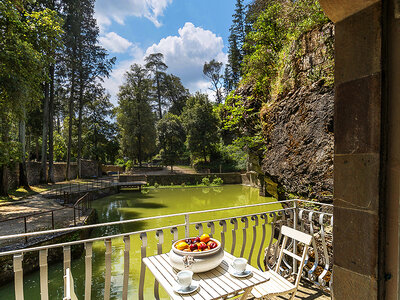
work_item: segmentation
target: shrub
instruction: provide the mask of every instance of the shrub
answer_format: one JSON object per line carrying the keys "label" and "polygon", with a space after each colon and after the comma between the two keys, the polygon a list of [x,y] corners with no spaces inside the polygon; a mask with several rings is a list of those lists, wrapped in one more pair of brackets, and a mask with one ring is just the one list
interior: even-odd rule
{"label": "shrub", "polygon": [[222,185],[223,183],[223,182],[222,178],[217,177],[215,178],[214,179],[212,183],[214,185]]}
{"label": "shrub", "polygon": [[210,179],[208,177],[204,177],[202,180],[202,184],[206,185],[207,186],[211,185],[210,184]]}
{"label": "shrub", "polygon": [[133,169],[133,165],[134,165],[132,160],[128,160],[125,164],[126,170],[132,170]]}
{"label": "shrub", "polygon": [[154,183],[154,187],[157,188],[159,187],[159,185],[156,181],[156,183]]}

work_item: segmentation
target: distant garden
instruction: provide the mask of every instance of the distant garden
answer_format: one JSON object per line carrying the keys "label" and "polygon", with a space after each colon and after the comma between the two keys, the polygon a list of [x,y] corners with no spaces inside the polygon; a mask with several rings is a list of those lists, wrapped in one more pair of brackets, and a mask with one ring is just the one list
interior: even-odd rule
{"label": "distant garden", "polygon": [[[286,86],[281,77],[291,43],[303,32],[327,22],[316,0],[276,1],[255,0],[245,7],[242,0],[237,0],[229,38],[227,64],[213,60],[204,63],[203,75],[210,81],[210,93],[199,92],[191,93],[184,87],[180,78],[169,73],[162,53],[154,53],[147,56],[143,65],[135,64],[131,66],[118,93],[118,106],[114,107],[102,82],[111,72],[115,61],[99,43],[99,30],[94,17],[94,0],[46,1],[17,1],[5,0],[0,3],[2,14],[0,21],[0,180],[0,194],[8,194],[8,171],[19,168],[21,186],[27,186],[26,161],[41,161],[40,182],[54,182],[54,161],[63,161],[67,163],[65,178],[70,178],[71,162],[78,162],[78,177],[82,177],[82,159],[91,159],[104,164],[119,164],[127,167],[153,161],[172,167],[178,164],[192,165],[196,170],[208,170],[212,172],[245,170],[252,158],[262,159],[268,136],[259,114],[278,94],[286,93]],[[329,74],[322,74],[329,84]]]}

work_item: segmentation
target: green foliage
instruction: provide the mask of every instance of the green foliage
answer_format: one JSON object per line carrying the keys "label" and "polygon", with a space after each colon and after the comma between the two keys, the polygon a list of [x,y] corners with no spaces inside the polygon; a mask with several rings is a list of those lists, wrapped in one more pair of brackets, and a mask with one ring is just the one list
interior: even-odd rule
{"label": "green foliage", "polygon": [[100,85],[90,90],[91,91],[86,96],[92,100],[87,102],[87,106],[86,113],[83,120],[84,129],[83,140],[83,153],[85,157],[105,163],[113,164],[119,149],[119,143],[117,133],[117,126],[112,120],[114,117],[114,107],[110,101],[110,97]]}
{"label": "green foliage", "polygon": [[139,65],[134,64],[126,74],[126,79],[124,84],[120,87],[120,91],[118,95],[119,101],[119,105],[117,117],[121,133],[121,145],[124,154],[134,161],[136,158],[141,166],[142,161],[150,157],[154,154],[155,148],[156,133],[155,126],[155,116],[151,108],[151,89],[152,83],[148,76],[148,71]]}
{"label": "green foliage", "polygon": [[223,77],[221,74],[221,71],[223,63],[219,62],[214,59],[209,62],[205,62],[204,66],[203,67],[203,73],[211,82],[212,87],[211,90],[215,91],[216,95],[216,102],[218,103],[222,103],[222,83],[221,81]]}
{"label": "green foliage", "polygon": [[186,135],[181,121],[179,117],[170,113],[166,113],[163,117],[157,124],[157,143],[159,148],[161,148],[160,154],[162,161],[165,165],[171,166],[175,165],[178,161],[180,156],[184,153],[185,149],[185,145]]}
{"label": "green foliage", "polygon": [[229,44],[228,53],[228,62],[225,67],[224,82],[224,86],[227,92],[231,91],[238,86],[238,84],[242,75],[242,71],[241,67],[243,59],[244,54],[243,50],[243,46],[245,39],[245,9],[243,4],[244,0],[236,0],[235,8],[235,12],[233,16],[233,23],[230,29],[230,34],[228,40]]}
{"label": "green foliage", "polygon": [[156,181],[154,184],[155,189],[156,188],[160,187],[159,186],[159,185]]}
{"label": "green foliage", "polygon": [[184,87],[182,83],[180,78],[174,75],[170,74],[165,74],[163,81],[162,90],[163,96],[166,101],[170,106],[168,111],[173,114],[180,116],[181,115],[186,104],[186,102],[190,95],[189,91]]}
{"label": "green foliage", "polygon": [[182,115],[183,122],[187,136],[187,146],[192,155],[192,159],[202,157],[205,163],[207,161],[207,157],[214,151],[215,147],[219,140],[218,131],[219,122],[216,114],[213,109],[212,105],[208,99],[207,95],[197,93],[188,99],[187,103]]}
{"label": "green foliage", "polygon": [[125,165],[126,170],[132,170],[134,165],[134,162],[131,160],[127,160],[129,161],[126,161],[124,165]]}
{"label": "green foliage", "polygon": [[222,185],[223,183],[223,182],[222,178],[218,177],[215,177],[212,182],[213,185]]}
{"label": "green foliage", "polygon": [[299,38],[304,33],[316,27],[329,22],[323,13],[317,0],[285,1],[281,0],[268,2],[265,8],[258,16],[246,37],[246,41],[244,47],[246,53],[243,64],[245,81],[250,81],[254,83],[254,96],[267,100],[269,96],[270,88],[275,78],[279,75],[279,71],[286,67],[291,44]]}
{"label": "green foliage", "polygon": [[203,178],[202,179],[202,184],[208,186],[210,185],[210,178],[209,177],[205,177]]}

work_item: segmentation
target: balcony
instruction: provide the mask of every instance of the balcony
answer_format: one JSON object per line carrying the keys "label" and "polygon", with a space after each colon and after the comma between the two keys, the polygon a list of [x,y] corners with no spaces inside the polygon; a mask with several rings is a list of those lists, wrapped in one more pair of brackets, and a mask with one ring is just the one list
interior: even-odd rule
{"label": "balcony", "polygon": [[[72,230],[101,229],[108,234],[80,240],[43,246],[35,246],[23,249],[0,252],[0,258],[8,256],[13,263],[15,299],[19,300],[24,299],[24,259],[28,260],[30,265],[38,263],[38,289],[41,299],[49,299],[49,282],[59,279],[61,293],[63,293],[61,274],[65,274],[67,268],[71,269],[79,292],[78,299],[97,299],[96,292],[104,299],[165,299],[165,293],[143,263],[141,259],[147,256],[169,252],[172,242],[185,237],[207,233],[220,241],[226,251],[234,255],[247,258],[249,263],[263,271],[273,268],[277,260],[277,256],[281,240],[280,227],[286,225],[313,235],[313,241],[307,256],[300,290],[297,295],[302,299],[328,299],[332,284],[332,228],[333,224],[332,205],[295,199],[283,201],[210,210],[183,213],[106,223],[3,236],[0,240],[21,239],[64,233]],[[161,219],[169,226],[114,234],[116,225],[122,232],[124,224],[148,222],[156,222]],[[284,258],[282,273],[289,278],[297,266],[289,256]],[[51,266],[52,272],[49,272],[48,253],[57,251],[63,262]],[[216,211],[225,213],[227,218],[215,219],[211,218]],[[94,270],[93,259],[102,261],[101,267]],[[292,240],[290,246],[292,252],[301,251]],[[94,291],[93,281],[100,282],[101,290]],[[76,263],[79,256],[82,263]],[[178,225],[175,220],[182,220]],[[243,213],[249,210],[253,213]],[[82,249],[81,253],[76,249]],[[76,273],[80,270],[81,274]]]}

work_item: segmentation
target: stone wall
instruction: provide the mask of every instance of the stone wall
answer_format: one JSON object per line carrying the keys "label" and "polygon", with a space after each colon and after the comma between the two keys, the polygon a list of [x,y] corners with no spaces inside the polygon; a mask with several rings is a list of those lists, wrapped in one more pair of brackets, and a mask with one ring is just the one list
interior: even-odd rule
{"label": "stone wall", "polygon": [[[171,185],[171,183],[174,185],[180,185],[184,183],[190,185],[200,184],[204,177],[210,177],[211,180],[216,177],[222,178],[224,184],[242,184],[242,178],[240,173],[212,173],[210,174],[181,174],[159,175],[147,175],[147,181],[150,185],[154,185],[156,183],[160,185]],[[138,180],[138,178],[134,176],[124,175],[120,175],[120,182],[126,182]]]}
{"label": "stone wall", "polygon": [[124,171],[124,167],[120,166],[112,165],[103,165],[101,166],[102,172],[103,174],[107,174],[109,172],[123,173]]}
{"label": "stone wall", "polygon": [[[82,160],[82,178],[89,178],[101,176],[101,170],[98,164],[98,162],[89,160]],[[39,184],[40,180],[40,176],[41,162],[27,162],[27,171],[28,181],[30,185],[35,185]],[[9,189],[17,188],[19,185],[19,168],[17,163],[15,166],[11,167],[8,174],[9,184]],[[66,172],[66,162],[54,162],[54,176],[56,182],[64,181]],[[70,179],[74,179],[78,177],[78,173],[77,162],[72,162],[70,168]]]}

